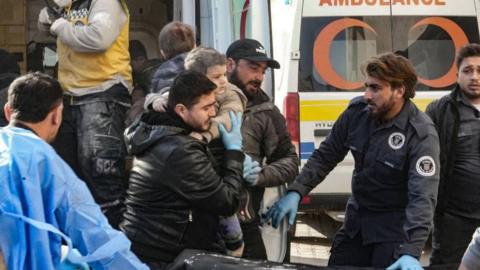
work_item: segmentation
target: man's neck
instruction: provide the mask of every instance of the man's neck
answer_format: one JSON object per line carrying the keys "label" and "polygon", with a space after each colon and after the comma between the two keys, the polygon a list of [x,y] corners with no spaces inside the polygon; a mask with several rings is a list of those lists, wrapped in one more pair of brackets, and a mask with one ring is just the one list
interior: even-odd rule
{"label": "man's neck", "polygon": [[42,139],[42,140],[47,141],[47,137],[46,133],[42,127],[41,121],[40,123],[30,123],[23,121],[16,120],[12,120],[10,124],[11,125],[20,128],[26,129],[31,131],[36,135]]}
{"label": "man's neck", "polygon": [[387,123],[391,121],[398,115],[399,115],[403,108],[406,103],[407,102],[403,99],[402,101],[394,105],[394,107],[382,118],[380,122],[385,123]]}

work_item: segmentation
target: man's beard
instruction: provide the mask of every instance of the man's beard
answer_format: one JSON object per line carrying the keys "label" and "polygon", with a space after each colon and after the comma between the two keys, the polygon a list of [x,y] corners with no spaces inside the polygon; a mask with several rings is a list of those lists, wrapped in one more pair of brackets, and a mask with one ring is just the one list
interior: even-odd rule
{"label": "man's beard", "polygon": [[204,126],[190,126],[193,132],[194,131],[200,133],[207,132],[210,128],[212,124],[212,121],[210,120],[207,127],[205,128],[202,127]]}
{"label": "man's beard", "polygon": [[[247,82],[247,84],[245,84],[239,79],[238,74],[237,67],[235,67],[229,79],[229,82],[235,85],[240,89],[241,89],[244,94],[247,98],[249,100],[250,100],[254,99],[259,89],[262,82],[257,80]],[[248,84],[253,84],[257,89],[253,92],[248,90],[247,87]]]}
{"label": "man's beard", "polygon": [[381,122],[385,120],[386,119],[384,119],[388,112],[393,108],[394,104],[393,96],[391,96],[388,101],[389,102],[385,103],[379,107],[375,106],[376,110],[377,111],[373,112],[370,109],[369,111],[369,115],[376,120],[381,121]]}
{"label": "man's beard", "polygon": [[461,92],[465,95],[464,96],[471,100],[475,100],[480,99],[480,94],[473,92],[471,91],[465,90]]}

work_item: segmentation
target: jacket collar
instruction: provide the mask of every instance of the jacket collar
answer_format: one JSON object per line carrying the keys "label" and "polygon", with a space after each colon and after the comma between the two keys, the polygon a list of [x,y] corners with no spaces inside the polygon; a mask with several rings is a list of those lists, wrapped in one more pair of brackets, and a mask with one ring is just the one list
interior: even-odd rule
{"label": "jacket collar", "polygon": [[258,89],[258,90],[253,97],[254,98],[249,99],[247,103],[247,107],[249,107],[257,105],[270,101],[270,99],[266,93],[261,89]]}
{"label": "jacket collar", "polygon": [[146,113],[142,115],[140,121],[150,126],[162,126],[174,128],[183,130],[187,135],[193,130],[190,126],[184,122],[182,118],[177,115],[174,111],[167,109],[167,112],[157,112],[153,111]]}
{"label": "jacket collar", "polygon": [[412,111],[416,109],[414,105],[410,99],[409,99],[405,101],[405,102],[402,109],[399,114],[392,119],[392,120],[385,124],[381,125],[381,128],[388,128],[392,126],[396,126],[397,128],[401,130],[405,130],[409,120],[409,116],[410,116]]}

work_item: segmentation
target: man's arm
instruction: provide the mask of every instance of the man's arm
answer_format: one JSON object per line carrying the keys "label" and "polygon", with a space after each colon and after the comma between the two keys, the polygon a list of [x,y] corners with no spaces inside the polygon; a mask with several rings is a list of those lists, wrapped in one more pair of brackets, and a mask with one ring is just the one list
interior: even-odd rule
{"label": "man's arm", "polygon": [[419,258],[432,226],[433,217],[436,204],[440,170],[439,155],[439,142],[437,133],[433,125],[426,124],[416,129],[423,130],[424,134],[418,133],[417,141],[409,145],[408,163],[408,203],[406,209],[406,219],[403,227],[406,235],[406,241],[400,247],[398,251],[399,255],[407,254],[417,258]]}
{"label": "man's arm", "polygon": [[199,142],[194,141],[186,144],[180,149],[174,150],[166,162],[170,164],[168,169],[164,171],[163,178],[170,182],[169,187],[186,200],[191,202],[194,207],[204,210],[216,215],[228,216],[234,214],[238,208],[239,202],[239,193],[242,183],[242,178],[244,154],[240,151],[236,150],[225,150],[224,159],[225,165],[224,176],[220,177],[216,172],[204,146]]}
{"label": "man's arm", "polygon": [[293,184],[289,186],[288,190],[298,192],[302,197],[307,194],[321,182],[322,182],[331,170],[340,162],[344,159],[349,150],[345,143],[348,135],[348,124],[351,112],[348,109],[343,112],[335,123],[330,133],[327,137],[321,144],[312,154],[298,176]]}
{"label": "man's arm", "polygon": [[121,30],[128,18],[119,0],[92,0],[92,7],[88,19],[88,25],[81,25],[73,24],[62,18],[57,19],[52,25],[50,31],[59,38],[59,39],[73,50],[79,52],[102,52],[108,49],[118,36]]}
{"label": "man's arm", "polygon": [[112,228],[98,206],[95,202],[90,192],[83,181],[77,178],[71,169],[63,162],[58,159],[57,171],[53,175],[64,181],[65,193],[56,211],[59,227],[65,234],[71,238],[74,248],[78,249],[82,255],[90,255],[100,250],[104,247],[109,246],[107,252],[94,261],[88,264],[94,269],[148,269],[148,267],[139,261],[137,257],[130,251],[130,242],[123,233]]}
{"label": "man's arm", "polygon": [[[285,124],[285,119],[278,109],[275,107],[266,114],[270,117],[261,123],[262,133],[257,126],[246,126],[243,131],[244,137],[244,145],[245,149],[253,158],[262,156],[262,151],[265,156],[266,161],[258,175],[255,185],[262,187],[271,187],[293,182],[298,173],[299,159],[296,152]],[[252,125],[259,125],[254,120]],[[279,140],[272,140],[273,137],[277,137]],[[262,160],[256,160],[260,163]],[[256,117],[255,115],[250,117]]]}

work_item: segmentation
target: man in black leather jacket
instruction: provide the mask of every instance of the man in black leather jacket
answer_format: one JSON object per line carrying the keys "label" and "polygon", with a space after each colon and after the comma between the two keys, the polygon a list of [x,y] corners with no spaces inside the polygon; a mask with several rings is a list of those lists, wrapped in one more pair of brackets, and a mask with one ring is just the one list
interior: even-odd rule
{"label": "man in black leather jacket", "polygon": [[433,233],[432,254],[430,261],[430,265],[451,264],[459,264],[465,251],[469,245],[472,235],[480,224],[480,184],[479,180],[480,166],[480,44],[469,44],[462,48],[458,53],[456,60],[458,71],[457,86],[451,93],[431,103],[427,108],[426,112],[436,125],[440,141],[440,158],[441,162],[440,183],[438,194],[438,204],[436,208]]}
{"label": "man in black leather jacket", "polygon": [[223,253],[225,249],[218,237],[218,225],[219,215],[228,216],[236,213],[239,202],[239,190],[242,184],[242,178],[244,155],[241,150],[242,142],[240,130],[241,126],[241,115],[231,114],[232,127],[230,133],[220,128],[223,141],[226,148],[224,159],[225,165],[224,175],[220,176],[214,171],[213,158],[208,149],[206,143],[189,135],[192,131],[201,132],[208,129],[215,114],[215,84],[202,74],[190,70],[180,74],[174,81],[171,88],[166,112],[150,112],[143,115],[139,121],[128,129],[125,134],[129,152],[135,156],[126,199],[126,210],[123,221],[120,226],[132,242],[132,250],[153,269],[162,269],[178,255],[185,248],[201,249]]}

